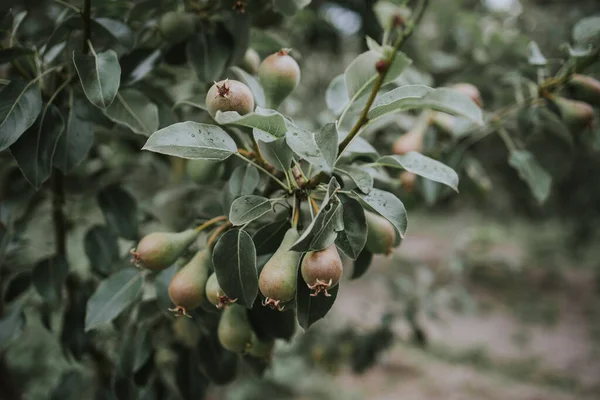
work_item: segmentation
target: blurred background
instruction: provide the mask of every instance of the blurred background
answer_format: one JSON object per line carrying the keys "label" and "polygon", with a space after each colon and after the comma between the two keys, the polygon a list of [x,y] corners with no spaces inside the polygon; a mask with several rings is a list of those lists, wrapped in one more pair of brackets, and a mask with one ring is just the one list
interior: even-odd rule
{"label": "blurred background", "polygon": [[[534,154],[551,179],[550,195],[541,203],[532,193],[533,189],[507,161],[509,153],[502,139],[493,131],[476,140],[447,140],[442,128],[432,125],[425,135],[424,153],[452,165],[461,176],[460,195],[446,190],[440,185],[419,179],[408,184],[395,175],[382,182],[405,203],[409,216],[408,236],[390,257],[378,256],[360,281],[350,281],[348,272],[331,313],[291,343],[278,345],[272,365],[261,380],[249,373],[227,386],[210,388],[206,398],[240,400],[262,399],[559,400],[600,398],[600,184],[600,130],[597,121],[574,141],[559,124],[523,113],[507,119],[507,129]],[[568,55],[573,26],[582,18],[600,14],[599,0],[432,0],[423,20],[403,49],[415,62],[401,77],[402,83],[420,83],[436,87],[468,82],[479,89],[485,111],[496,111],[515,103],[537,80],[538,70],[529,63],[532,40],[548,61],[548,73],[554,73]],[[283,47],[291,48],[303,71],[301,85],[284,105],[282,111],[307,128],[315,128],[332,119],[325,96],[329,84],[356,56],[367,49],[364,35],[380,40],[383,32],[372,0],[325,1],[315,0],[291,19],[269,13],[251,30],[250,45],[263,57]],[[25,389],[27,399],[43,399],[69,367],[55,338],[34,319],[3,355],[14,379]],[[132,148],[119,148],[114,142],[111,148],[100,146],[98,155],[127,172],[126,187],[141,204],[171,175],[170,169],[150,167],[145,154],[132,166]],[[417,117],[408,113],[383,119],[364,134],[382,154],[389,154],[395,140],[413,126]],[[16,245],[8,252],[15,264],[30,264],[51,249],[46,231],[33,224],[24,234],[32,245],[25,255]],[[166,193],[152,204],[154,214],[179,226],[194,212],[166,208],[175,193]],[[175,48],[165,57],[170,65],[161,71],[163,83],[191,72],[183,66],[182,49]],[[191,90],[183,79],[181,85],[169,88],[174,100],[188,98]],[[72,216],[91,220],[98,219],[83,205]],[[49,207],[36,209],[35,215],[49,220]],[[600,79],[600,62],[585,71]],[[190,205],[195,198],[178,194],[177,201]],[[85,259],[84,248],[75,249]],[[73,234],[83,237],[83,228]],[[9,376],[0,370],[0,380]]]}

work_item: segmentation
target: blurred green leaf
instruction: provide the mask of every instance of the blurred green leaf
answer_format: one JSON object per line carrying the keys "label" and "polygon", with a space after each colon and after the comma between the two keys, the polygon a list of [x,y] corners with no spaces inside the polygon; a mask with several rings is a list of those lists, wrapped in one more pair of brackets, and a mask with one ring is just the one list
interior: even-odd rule
{"label": "blurred green leaf", "polygon": [[100,191],[97,196],[98,203],[110,230],[115,234],[126,239],[133,240],[138,240],[137,204],[134,198],[126,191],[121,188],[117,185],[111,185]]}
{"label": "blurred green leaf", "polygon": [[575,43],[579,45],[593,44],[597,45],[600,41],[600,16],[592,16],[581,19],[573,28],[572,36]]}
{"label": "blurred green leaf", "polygon": [[32,282],[37,291],[53,309],[59,307],[62,301],[62,290],[69,271],[69,266],[65,258],[57,255],[43,260],[36,265],[32,272]]}
{"label": "blurred green leaf", "polygon": [[372,262],[373,257],[373,253],[372,253],[365,249],[363,249],[358,256],[354,262],[352,274],[351,279],[355,279],[359,278],[365,274]]}
{"label": "blurred green leaf", "polygon": [[381,157],[375,164],[395,168],[401,168],[430,180],[444,184],[458,192],[458,188],[459,178],[456,172],[448,166],[438,161],[417,152],[409,152],[402,155],[392,155]]}
{"label": "blurred green leaf", "polygon": [[206,83],[212,82],[219,79],[222,75],[232,54],[233,46],[233,41],[228,32],[219,26],[217,32],[209,35],[202,32],[193,35],[186,44],[186,52],[188,60],[199,80]]}
{"label": "blurred green leaf", "polygon": [[128,268],[115,273],[101,282],[94,293],[88,301],[85,323],[85,332],[89,331],[99,326],[110,322],[115,318],[137,299],[141,292],[143,279],[141,270],[133,268]]}
{"label": "blurred green leaf", "polygon": [[297,12],[311,3],[311,0],[272,0],[275,11],[279,12],[287,16],[293,16]]}
{"label": "blurred green leaf", "polygon": [[103,275],[107,275],[115,270],[115,264],[119,258],[119,250],[117,240],[105,226],[97,225],[89,229],[84,238],[84,249],[92,267],[95,271]]}
{"label": "blurred green leaf", "polygon": [[346,86],[344,74],[340,74],[333,79],[330,83],[326,91],[326,102],[329,109],[336,116],[340,115],[350,100]]}
{"label": "blurred green leaf", "polygon": [[249,234],[243,230],[239,229],[235,229],[227,232],[220,237],[215,246],[213,252],[213,263],[219,284],[222,289],[229,298],[236,299],[238,303],[251,309],[258,293],[258,275],[256,267],[256,252],[254,244]]}
{"label": "blurred green leaf", "polygon": [[34,54],[34,51],[26,48],[20,47],[9,47],[11,48],[0,49],[0,64],[6,63],[18,58]]}
{"label": "blurred green leaf", "polygon": [[40,89],[37,83],[27,83],[17,80],[12,80],[9,84],[4,86],[0,91],[0,151],[3,151],[17,141],[22,134],[34,124],[42,108],[42,102]]}
{"label": "blurred green leaf", "polygon": [[217,126],[199,123],[191,121],[187,121],[174,124],[155,132],[150,136],[142,149],[164,154],[190,159],[201,159],[218,161],[227,159],[228,157],[237,152],[237,145],[229,135],[221,128]]}
{"label": "blurred green leaf", "polygon": [[64,133],[59,138],[53,158],[53,164],[66,175],[82,162],[92,146],[94,141],[93,123],[89,120],[83,117],[86,113],[81,103],[83,100],[75,99],[74,101],[70,100]]}
{"label": "blurred green leaf", "polygon": [[5,349],[9,343],[14,337],[17,333],[23,329],[25,321],[21,304],[16,304],[9,308],[0,319],[0,350]]}
{"label": "blurred green leaf", "polygon": [[550,195],[552,179],[548,172],[542,168],[534,157],[530,152],[522,150],[514,150],[516,151],[511,151],[508,162],[514,168],[518,171],[520,178],[524,180],[528,185],[533,195],[540,204],[544,203]]}
{"label": "blurred green leaf", "polygon": [[138,90],[134,89],[125,89],[117,93],[116,97],[110,105],[104,112],[105,116],[111,120],[127,127],[135,133],[149,136],[158,129],[159,121],[157,106]]}
{"label": "blurred green leaf", "polygon": [[121,70],[119,63],[117,54],[112,50],[96,54],[93,50],[90,55],[75,51],[73,53],[73,62],[80,80],[81,85],[86,96],[90,102],[101,109],[105,109],[111,104],[118,92],[120,82]]}

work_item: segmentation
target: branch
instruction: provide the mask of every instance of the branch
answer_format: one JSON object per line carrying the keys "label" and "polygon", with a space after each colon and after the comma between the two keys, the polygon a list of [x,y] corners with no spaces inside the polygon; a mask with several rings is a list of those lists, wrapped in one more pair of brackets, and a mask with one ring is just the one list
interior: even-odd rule
{"label": "branch", "polygon": [[[401,35],[396,41],[390,55],[385,59],[378,62],[376,67],[379,72],[369,98],[362,111],[359,118],[353,126],[348,134],[339,145],[338,152],[338,157],[340,157],[349,145],[360,133],[361,129],[368,121],[368,113],[376,97],[379,90],[382,86],[388,71],[394,60],[397,52],[406,41],[413,33],[416,27],[422,18],[428,5],[428,0],[421,0],[413,18],[405,27]],[[313,189],[326,180],[329,175],[322,171],[303,186],[308,189]]]}
{"label": "branch", "polygon": [[89,42],[91,42],[91,0],[84,0],[84,6],[82,14],[84,30],[83,45],[83,53],[86,54],[89,52]]}

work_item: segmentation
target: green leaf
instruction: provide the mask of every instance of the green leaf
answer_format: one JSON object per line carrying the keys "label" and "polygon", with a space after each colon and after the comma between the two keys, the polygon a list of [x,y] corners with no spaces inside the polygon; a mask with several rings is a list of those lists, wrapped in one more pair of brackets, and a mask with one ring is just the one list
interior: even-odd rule
{"label": "green leaf", "polygon": [[165,50],[160,48],[153,51],[139,48],[133,51],[120,59],[121,70],[121,80],[124,85],[131,85],[140,81],[148,75],[162,59],[163,53]]}
{"label": "green leaf", "polygon": [[258,275],[256,267],[256,253],[253,241],[249,234],[243,230],[239,229],[229,231],[222,235],[216,244],[213,251],[213,263],[219,284],[228,297],[232,299],[238,299],[237,302],[249,308],[251,308],[258,293]]}
{"label": "green leaf", "polygon": [[[345,84],[348,92],[348,96],[352,102],[369,91],[372,87],[378,75],[376,68],[377,62],[386,58],[383,54],[370,50],[359,55],[346,69],[344,74]],[[404,69],[413,62],[401,52],[397,52],[394,62],[389,67],[383,85],[393,81],[401,74]],[[390,51],[392,47],[386,46],[384,52]]]}
{"label": "green leaf", "polygon": [[528,60],[529,64],[536,66],[547,66],[547,60],[541,51],[538,45],[535,41],[531,41],[528,46],[529,54]]}
{"label": "green leaf", "polygon": [[209,83],[219,79],[223,73],[232,54],[233,46],[229,33],[220,26],[217,26],[218,32],[210,35],[200,32],[192,36],[188,41],[186,45],[186,52],[188,61],[201,82]]}
{"label": "green leaf", "polygon": [[336,239],[339,232],[344,229],[342,204],[335,193],[340,187],[335,178],[331,179],[330,186],[336,187],[333,193],[327,193],[320,206],[319,211],[309,226],[305,229],[300,237],[290,249],[299,252],[315,251],[322,250],[330,246]]}
{"label": "green leaf", "polygon": [[133,48],[135,41],[134,34],[127,24],[120,21],[108,18],[94,18],[92,21],[92,37],[98,37],[98,35],[109,36],[120,43],[120,44],[129,49]]}
{"label": "green leaf", "polygon": [[267,254],[273,253],[278,249],[285,234],[290,226],[289,220],[287,218],[283,218],[265,225],[256,231],[253,237],[253,240],[255,244],[257,256],[261,256]]}
{"label": "green leaf", "polygon": [[242,115],[234,111],[229,111],[225,112],[217,111],[215,119],[220,125],[237,125],[254,128],[255,137],[259,140],[269,142],[285,136],[287,131],[286,120],[281,114],[274,110],[257,107],[254,112]]}
{"label": "green leaf", "polygon": [[117,94],[114,100],[103,113],[111,120],[127,127],[135,133],[148,136],[158,129],[159,122],[158,109],[156,105],[150,101],[147,97],[137,90],[133,89],[124,89]]}
{"label": "green leaf", "polygon": [[237,198],[232,202],[229,215],[229,220],[234,226],[243,225],[259,218],[271,210],[271,203],[269,199],[261,196],[251,195],[246,195]]}
{"label": "green leaf", "polygon": [[117,54],[112,50],[100,53],[94,53],[90,55],[74,51],[72,57],[78,75],[84,92],[90,102],[101,109],[105,109],[111,104],[118,92],[120,82],[121,70],[119,63]]}
{"label": "green leaf", "polygon": [[62,299],[62,291],[63,285],[67,277],[69,271],[69,267],[66,260],[61,256],[54,256],[38,262],[31,273],[33,285],[37,291],[52,308],[60,306]]}
{"label": "green leaf", "polygon": [[542,204],[546,201],[550,194],[551,189],[552,179],[548,172],[542,168],[534,157],[530,152],[522,150],[511,151],[508,161],[510,165],[518,171],[520,178],[526,182],[538,203]]}
{"label": "green leaf", "polygon": [[[377,151],[368,141],[361,137],[355,137],[353,141],[350,143],[341,156],[343,159],[349,162],[358,158],[373,161],[380,157]],[[340,132],[338,139],[340,142],[344,139],[345,135]]]}
{"label": "green leaf", "polygon": [[353,280],[358,278],[364,275],[368,269],[372,262],[373,257],[373,253],[372,253],[365,249],[363,249],[358,256],[354,262],[353,267],[351,279]]}
{"label": "green leaf", "polygon": [[402,168],[410,172],[430,180],[447,185],[458,192],[458,188],[459,178],[456,172],[448,166],[438,161],[417,152],[409,152],[402,155],[392,155],[381,157],[375,164],[395,168]]}
{"label": "green leaf", "polygon": [[369,193],[374,184],[374,180],[370,173],[364,168],[360,166],[354,165],[344,165],[335,168],[335,172],[341,173],[349,177],[363,193]]}
{"label": "green leaf", "polygon": [[94,225],[86,234],[84,240],[84,250],[89,260],[93,270],[103,275],[107,275],[115,270],[115,264],[119,258],[119,249],[116,237],[112,235],[110,231],[105,226],[99,225]]}
{"label": "green leaf", "polygon": [[574,42],[579,45],[595,44],[599,44],[600,40],[600,16],[593,16],[584,18],[577,22],[573,29],[572,34]]}
{"label": "green leaf", "polygon": [[326,91],[326,103],[330,111],[336,116],[340,115],[350,100],[346,86],[344,74],[340,74],[333,79],[330,83]]}
{"label": "green leaf", "polygon": [[293,157],[293,153],[286,141],[286,137],[269,142],[257,141],[260,152],[266,161],[280,171],[287,171],[290,167]]}
{"label": "green leaf", "polygon": [[373,188],[367,195],[357,193],[364,202],[374,209],[374,210],[393,224],[398,234],[397,242],[405,236],[408,221],[407,220],[407,214],[403,203],[394,194],[378,189]]}
{"label": "green leaf", "polygon": [[483,117],[481,109],[477,105],[470,97],[454,89],[448,88],[441,88],[435,89],[422,85],[409,85],[397,88],[378,97],[373,104],[371,109],[368,114],[368,118],[372,120],[393,112],[402,111],[412,109],[431,109],[465,117],[480,125],[483,125]]}
{"label": "green leaf", "polygon": [[253,76],[249,74],[242,69],[234,66],[229,68],[236,76],[239,80],[247,85],[250,89],[253,94],[255,102],[258,107],[265,107],[266,102],[264,90],[258,80]]}
{"label": "green leaf", "polygon": [[293,16],[297,12],[310,4],[312,0],[272,0],[273,4],[274,10],[287,16]]}
{"label": "green leaf", "polygon": [[11,48],[1,49],[0,52],[0,65],[11,61],[15,59],[34,54],[33,50],[21,47],[9,47]]}
{"label": "green leaf", "polygon": [[289,147],[298,155],[319,168],[327,172],[332,172],[337,157],[338,145],[338,135],[335,123],[329,123],[317,132],[313,133],[297,127],[292,124],[288,124],[288,132],[286,136],[286,140]]}
{"label": "green leaf", "polygon": [[40,89],[37,83],[25,83],[21,81],[14,80],[0,90],[0,152],[6,149],[10,146],[29,128],[34,124],[42,108],[42,102]]}
{"label": "green leaf", "polygon": [[85,321],[85,332],[89,331],[103,324],[109,323],[137,299],[141,292],[143,279],[141,270],[133,268],[128,268],[115,273],[101,282],[94,293],[88,300]]}
{"label": "green leaf", "polygon": [[341,194],[340,198],[342,202],[343,211],[342,216],[344,229],[338,233],[335,243],[338,248],[345,254],[352,259],[356,259],[363,249],[367,238],[367,225],[363,207],[358,200],[352,198]]}
{"label": "green leaf", "polygon": [[199,123],[191,121],[187,121],[171,125],[156,132],[151,135],[142,149],[164,154],[190,159],[200,159],[220,161],[226,159],[233,154],[237,152],[237,145],[229,135],[221,128],[217,126]]}
{"label": "green leaf", "polygon": [[52,170],[52,160],[60,136],[64,129],[64,120],[57,107],[53,105],[48,105],[46,113],[42,112],[36,121],[10,148],[11,153],[17,162],[24,176],[31,185],[37,190],[50,177]]}
{"label": "green leaf", "polygon": [[229,214],[232,202],[237,198],[243,195],[252,194],[260,182],[260,177],[258,171],[254,166],[248,164],[236,168],[229,179],[227,187],[223,192],[223,206],[225,214]]}
{"label": "green leaf", "polygon": [[67,117],[65,129],[58,142],[53,159],[53,164],[66,175],[82,162],[92,146],[94,141],[93,123],[89,120],[84,118],[85,112],[84,108],[81,104],[83,100],[76,99],[75,101],[70,101]]}
{"label": "green leaf", "polygon": [[105,188],[98,193],[97,197],[98,203],[110,230],[115,234],[126,239],[133,240],[138,240],[138,227],[137,204],[134,198],[126,191],[115,184]]}
{"label": "green leaf", "polygon": [[328,289],[329,297],[322,295],[312,296],[312,290],[309,289],[303,278],[299,268],[297,283],[296,299],[297,315],[298,322],[303,329],[307,330],[312,324],[325,317],[335,302],[339,288],[339,284],[330,289]]}
{"label": "green leaf", "polygon": [[16,334],[22,330],[25,324],[25,320],[23,310],[21,304],[15,304],[7,310],[6,309],[0,320],[0,350],[4,350],[11,340]]}

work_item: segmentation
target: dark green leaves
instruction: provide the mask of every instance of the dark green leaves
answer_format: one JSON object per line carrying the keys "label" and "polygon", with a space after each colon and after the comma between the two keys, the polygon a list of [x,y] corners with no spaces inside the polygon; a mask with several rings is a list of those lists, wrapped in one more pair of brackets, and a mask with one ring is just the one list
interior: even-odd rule
{"label": "dark green leaves", "polygon": [[159,125],[158,107],[153,103],[143,94],[137,90],[133,89],[126,89],[119,92],[116,97],[110,105],[105,111],[105,115],[111,120],[125,126],[130,129],[135,133],[148,136],[157,130]]}
{"label": "dark green leaves", "polygon": [[260,181],[260,177],[258,171],[254,166],[249,164],[235,168],[229,180],[227,186],[223,192],[223,206],[225,214],[229,213],[233,201],[240,196],[253,193]]}
{"label": "dark green leaves", "polygon": [[365,274],[372,262],[373,257],[373,253],[370,252],[364,249],[358,256],[354,262],[354,265],[352,274],[351,279],[356,279],[360,277]]}
{"label": "dark green leaves", "polygon": [[251,308],[258,293],[258,275],[256,267],[256,253],[254,244],[249,234],[243,230],[239,229],[227,231],[218,241],[213,251],[213,263],[219,284],[228,297],[232,299],[238,299],[237,301],[248,308]]}
{"label": "dark green leaves", "polygon": [[267,224],[262,227],[254,234],[253,238],[256,248],[256,252],[258,256],[275,252],[278,248],[286,232],[289,228],[290,224],[287,218],[283,218]]}
{"label": "dark green leaves", "polygon": [[292,124],[288,124],[288,131],[286,137],[287,143],[292,150],[301,157],[325,171],[332,172],[336,160],[338,148],[338,135],[335,123],[329,123],[316,133],[312,133],[303,129],[299,128]]}
{"label": "dark green leaves", "polygon": [[85,332],[111,321],[136,300],[142,289],[142,275],[141,271],[134,268],[127,268],[116,273],[101,282],[94,293],[88,301],[85,322]]}
{"label": "dark green leaves", "polygon": [[73,62],[77,71],[84,93],[91,103],[100,108],[105,109],[110,105],[117,94],[119,88],[121,71],[117,54],[112,50],[106,50],[108,51],[96,54],[93,50],[91,55],[84,54],[80,52],[73,52]]}
{"label": "dark green leaves", "polygon": [[343,223],[344,229],[338,233],[335,243],[338,248],[345,254],[352,259],[356,259],[363,249],[367,238],[367,227],[366,220],[363,208],[359,201],[347,196],[340,196],[343,208]]}
{"label": "dark green leaves", "polygon": [[540,204],[544,203],[550,194],[552,179],[546,170],[544,170],[530,152],[521,150],[515,150],[510,153],[509,164],[518,171],[520,178],[524,180],[528,185],[533,195]]}
{"label": "dark green leaves", "polygon": [[84,249],[92,267],[95,271],[103,275],[108,275],[115,269],[114,265],[119,258],[119,250],[117,240],[105,226],[96,225],[87,232],[84,239]]}
{"label": "dark green leaves", "polygon": [[42,108],[42,100],[39,86],[35,83],[31,83],[27,84],[21,81],[14,80],[0,90],[0,151],[4,150],[13,144],[27,129],[31,127],[36,120]]}
{"label": "dark green leaves", "polygon": [[396,168],[401,168],[430,180],[444,184],[458,192],[458,186],[459,178],[457,174],[453,169],[438,161],[423,155],[417,152],[410,152],[403,155],[393,155],[381,157],[375,164]]}
{"label": "dark green leaves", "polygon": [[258,145],[262,155],[266,161],[275,167],[278,171],[287,171],[291,164],[293,157],[293,153],[286,141],[286,138],[282,138],[269,142],[258,141]]}
{"label": "dark green leaves", "polygon": [[312,290],[309,289],[301,274],[300,269],[299,268],[296,300],[297,312],[297,318],[300,326],[306,330],[314,323],[324,317],[329,312],[335,301],[339,288],[339,284],[327,291],[331,296],[327,297],[322,294],[315,296],[311,296]]}
{"label": "dark green leaves", "polygon": [[1,49],[0,52],[0,64],[6,63],[18,58],[34,54],[33,50],[21,47],[9,47],[11,48]]}
{"label": "dark green leaves", "polygon": [[233,43],[228,33],[223,28],[219,26],[219,31],[210,35],[200,32],[191,37],[187,43],[186,50],[188,61],[201,82],[209,83],[219,79],[226,67],[231,55]]}
{"label": "dark green leaves", "polygon": [[93,144],[94,138],[93,123],[84,117],[85,110],[82,105],[83,100],[76,100],[70,102],[67,118],[65,124],[65,129],[58,142],[53,159],[53,164],[65,174],[71,172],[85,157]]}
{"label": "dark green leaves", "polygon": [[342,208],[342,204],[335,193],[339,187],[336,179],[332,178],[330,185],[330,190],[322,201],[319,211],[309,226],[305,229],[300,237],[292,247],[291,249],[298,252],[316,251],[325,249],[335,241],[339,231],[344,230]]}
{"label": "dark green leaves", "polygon": [[60,256],[54,256],[38,263],[34,268],[32,274],[32,283],[38,292],[50,306],[54,308],[59,306],[61,304],[62,296],[62,288],[68,274],[69,270],[68,264],[64,258]]}
{"label": "dark green leaves", "polygon": [[235,199],[231,205],[229,217],[229,221],[234,225],[243,225],[261,217],[263,215],[271,210],[271,203],[269,199],[264,197],[252,195],[247,195]]}
{"label": "dark green leaves", "polygon": [[362,200],[370,206],[377,212],[390,221],[394,226],[400,238],[404,238],[407,227],[407,214],[403,203],[394,194],[378,189],[372,189],[367,195],[359,194]]}
{"label": "dark green leaves", "polygon": [[114,234],[129,240],[138,240],[137,205],[135,199],[128,193],[117,185],[112,185],[101,190],[98,194],[97,199],[108,226]]}
{"label": "dark green leaves", "polygon": [[231,137],[221,128],[217,126],[198,123],[196,122],[188,121],[171,125],[152,134],[142,149],[164,154],[171,155],[183,158],[194,159],[217,160],[223,160],[237,152],[237,146]]}
{"label": "dark green leaves", "polygon": [[60,136],[64,129],[64,121],[62,116],[58,110],[54,105],[49,105],[36,121],[10,148],[12,155],[16,160],[23,174],[27,180],[34,188],[39,189],[42,184],[50,177],[52,170],[52,162],[54,153]]}

